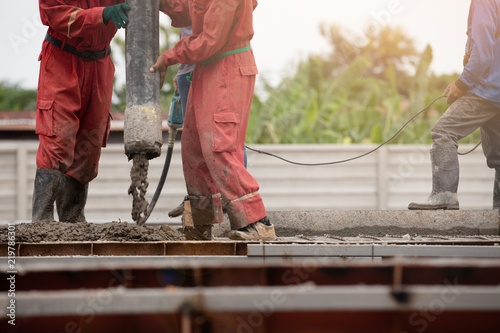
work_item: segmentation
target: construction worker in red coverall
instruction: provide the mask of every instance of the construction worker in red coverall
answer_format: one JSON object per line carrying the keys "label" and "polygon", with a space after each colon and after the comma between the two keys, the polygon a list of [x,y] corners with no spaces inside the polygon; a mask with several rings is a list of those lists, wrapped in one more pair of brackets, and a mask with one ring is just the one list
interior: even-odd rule
{"label": "construction worker in red coverall", "polygon": [[253,36],[253,11],[257,5],[257,0],[160,0],[160,10],[170,16],[174,27],[192,26],[193,34],[180,40],[173,49],[165,51],[150,69],[151,72],[160,71],[163,80],[167,67],[179,63],[187,64],[198,63],[193,74],[191,89],[189,94],[182,138],[182,154],[184,175],[195,227],[206,239],[211,239],[211,228],[213,224],[223,222],[222,204],[230,218],[231,230],[227,237],[232,239],[253,240],[269,240],[275,238],[274,226],[269,221],[256,181],[244,167],[244,144],[257,71],[253,52],[250,48],[250,41]]}
{"label": "construction worker in red coverall", "polygon": [[109,45],[118,28],[124,28],[128,21],[127,12],[131,8],[122,0],[38,0],[42,23],[49,27],[42,47],[37,102],[36,132],[39,136],[39,146],[36,158],[37,169],[35,177],[32,210],[32,221],[54,220],[54,202],[56,202],[59,220],[67,222],[86,222],[84,214],[89,182],[97,176],[101,147],[105,147],[109,131],[110,111],[113,89],[114,67],[109,55]]}

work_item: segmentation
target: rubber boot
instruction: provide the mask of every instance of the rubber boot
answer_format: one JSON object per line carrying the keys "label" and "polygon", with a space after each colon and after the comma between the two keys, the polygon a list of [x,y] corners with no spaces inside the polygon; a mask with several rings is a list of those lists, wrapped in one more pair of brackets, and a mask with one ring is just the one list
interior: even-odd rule
{"label": "rubber boot", "polygon": [[182,220],[183,227],[177,230],[182,233],[187,240],[213,240],[212,231],[212,224],[202,225],[194,225],[194,222],[192,212],[191,202],[188,196],[188,199],[184,201],[184,208]]}
{"label": "rubber boot", "polygon": [[198,226],[185,226],[177,230],[182,233],[186,239],[187,240],[194,240],[198,241],[209,240],[214,240],[212,233],[212,225],[202,225]]}
{"label": "rubber boot", "polygon": [[184,213],[184,202],[189,200],[189,196],[186,195],[184,199],[179,206],[178,206],[169,212],[168,215],[169,217],[174,218],[180,216]]}
{"label": "rubber boot", "polygon": [[427,200],[421,203],[410,203],[407,209],[414,210],[459,210],[459,204],[457,196],[457,192],[459,179],[459,168],[458,157],[456,149],[431,149],[432,175],[433,182],[431,195],[429,196]]}
{"label": "rubber boot", "polygon": [[86,204],[88,192],[88,184],[82,184],[71,176],[63,175],[60,189],[57,196],[56,203],[57,210],[60,222],[86,222],[86,219],[84,215],[84,209]]}
{"label": "rubber boot", "polygon": [[495,172],[494,188],[493,193],[493,209],[494,209],[500,212],[500,169],[496,169]]}
{"label": "rubber boot", "polygon": [[32,222],[44,220],[54,220],[54,202],[56,199],[62,177],[61,172],[57,170],[38,168],[35,176],[32,206]]}

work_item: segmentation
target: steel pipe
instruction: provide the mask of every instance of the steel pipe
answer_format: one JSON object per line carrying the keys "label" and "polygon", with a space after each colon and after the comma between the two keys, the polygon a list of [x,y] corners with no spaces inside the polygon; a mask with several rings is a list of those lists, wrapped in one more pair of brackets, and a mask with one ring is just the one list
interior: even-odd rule
{"label": "steel pipe", "polygon": [[162,143],[162,119],[160,103],[160,72],[150,73],[149,69],[156,61],[159,55],[159,0],[126,0],[132,9],[129,13],[129,21],[126,31],[126,104],[124,130],[125,153],[130,160],[134,154],[145,154],[148,159],[160,156]]}

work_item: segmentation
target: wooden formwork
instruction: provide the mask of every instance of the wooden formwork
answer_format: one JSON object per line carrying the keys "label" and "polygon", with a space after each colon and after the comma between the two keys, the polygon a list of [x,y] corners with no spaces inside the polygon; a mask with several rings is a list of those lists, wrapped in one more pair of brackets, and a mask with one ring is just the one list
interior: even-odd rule
{"label": "wooden formwork", "polygon": [[[15,280],[16,328],[8,324],[9,317],[2,317],[0,327],[3,332],[49,332],[326,332],[497,332],[500,312],[500,250],[497,238],[427,239],[411,240],[360,238],[332,240],[308,237],[270,242],[236,242],[232,241],[188,242],[118,243],[16,244]],[[10,274],[4,257],[0,283],[0,306],[6,308],[11,299],[8,295]]]}

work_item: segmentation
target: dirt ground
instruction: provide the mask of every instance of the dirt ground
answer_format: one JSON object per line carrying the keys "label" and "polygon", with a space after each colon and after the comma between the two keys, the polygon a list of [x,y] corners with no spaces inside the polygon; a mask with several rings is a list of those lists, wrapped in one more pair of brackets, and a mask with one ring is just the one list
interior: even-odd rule
{"label": "dirt ground", "polygon": [[[146,241],[172,241],[185,240],[185,236],[173,229],[163,227],[161,231],[159,228],[144,226],[139,226],[135,224],[124,222],[112,222],[103,224],[87,223],[68,223],[53,221],[39,221],[34,223],[23,223],[16,226],[16,242],[36,243],[43,242],[106,241],[133,241],[137,242]],[[0,226],[0,243],[7,243],[8,226]]]}

